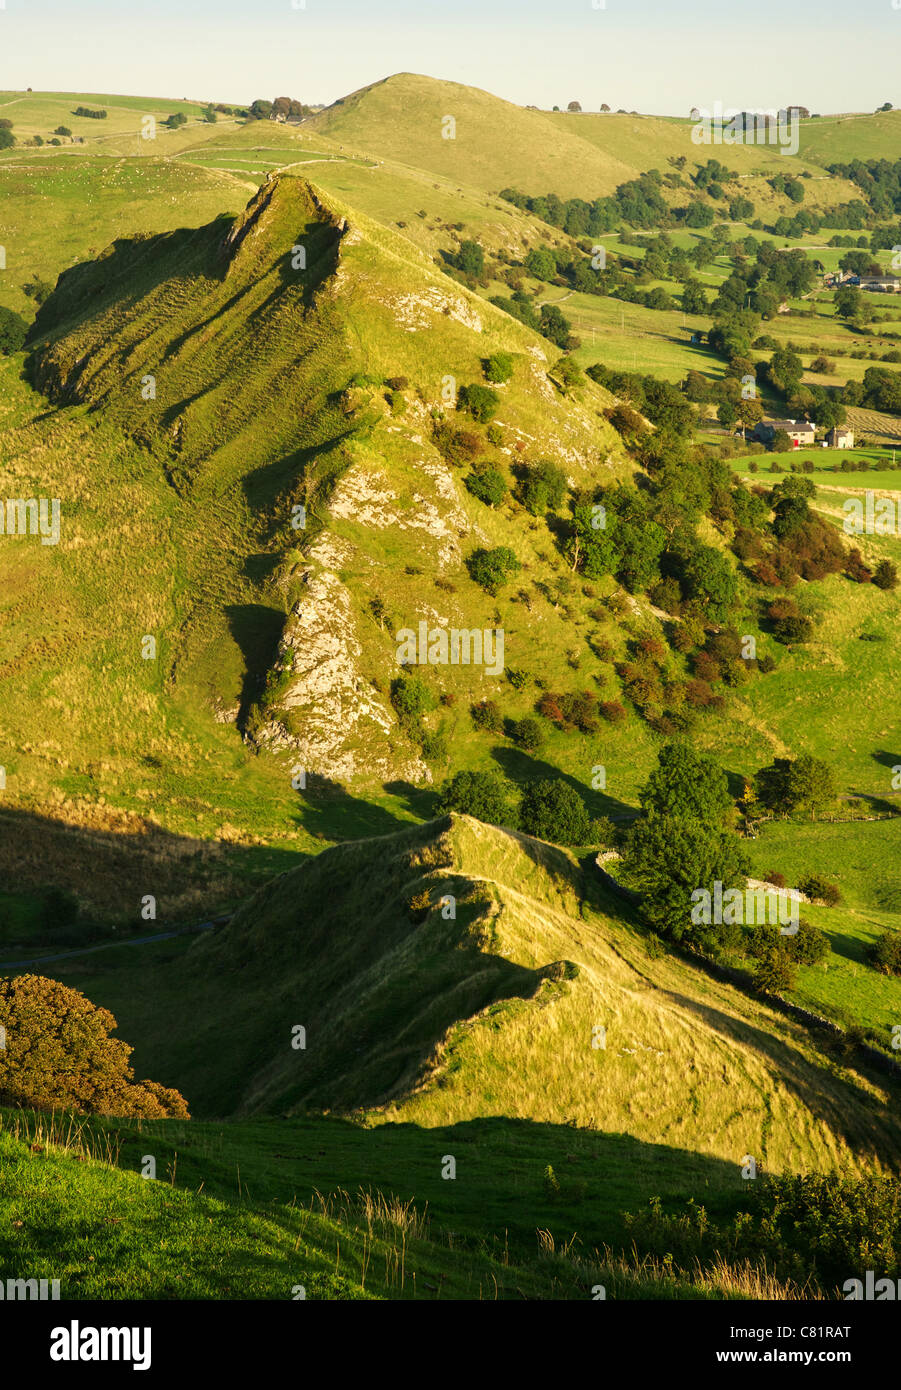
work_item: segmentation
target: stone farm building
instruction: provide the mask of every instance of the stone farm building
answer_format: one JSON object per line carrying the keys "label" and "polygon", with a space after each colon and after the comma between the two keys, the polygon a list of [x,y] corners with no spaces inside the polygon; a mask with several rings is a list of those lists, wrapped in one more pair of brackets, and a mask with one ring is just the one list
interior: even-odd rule
{"label": "stone farm building", "polygon": [[793,447],[797,448],[814,444],[816,435],[816,425],[809,421],[799,421],[791,419],[764,419],[756,426],[753,437],[762,443],[770,443],[777,432],[785,432],[791,440]]}
{"label": "stone farm building", "polygon": [[855,436],[852,430],[842,427],[834,427],[827,432],[826,441],[829,447],[841,449],[854,447]]}
{"label": "stone farm building", "polygon": [[901,278],[888,274],[882,275],[861,275],[859,283],[862,290],[883,293],[901,293]]}

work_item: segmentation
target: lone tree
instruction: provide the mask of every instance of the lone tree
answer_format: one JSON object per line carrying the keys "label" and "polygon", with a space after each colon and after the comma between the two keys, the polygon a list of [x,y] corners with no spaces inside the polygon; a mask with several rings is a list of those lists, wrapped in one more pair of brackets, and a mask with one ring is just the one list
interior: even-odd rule
{"label": "lone tree", "polygon": [[729,792],[727,775],[712,758],[698,753],[686,742],[679,740],[665,746],[658,755],[658,764],[638,795],[646,814],[665,815],[723,826],[732,819],[734,804]]}
{"label": "lone tree", "polygon": [[577,101],[573,100],[568,103],[567,110],[570,112],[581,112],[582,110],[581,104]]}
{"label": "lone tree", "polygon": [[520,570],[520,563],[514,552],[508,547],[501,546],[491,549],[479,548],[467,560],[467,567],[473,580],[493,596],[497,595],[501,588]]}
{"label": "lone tree", "polygon": [[835,799],[836,789],[833,772],[827,763],[808,754],[796,759],[776,758],[772,764],[760,770],[753,781],[759,803],[771,811],[792,814],[803,810],[814,814]]}
{"label": "lone tree", "polygon": [[23,345],[28,331],[28,326],[24,319],[14,311],[0,305],[0,351],[5,355],[19,351]]}
{"label": "lone tree", "polygon": [[0,980],[0,1026],[4,1030],[0,1052],[0,1099],[4,1104],[38,1108],[63,1107],[80,1113],[155,1118],[189,1118],[187,1104],[179,1092],[152,1081],[135,1081],[129,1059],[133,1048],[109,1035],[118,1026],[112,1012],[94,1005],[78,991],[39,975],[25,975]]}

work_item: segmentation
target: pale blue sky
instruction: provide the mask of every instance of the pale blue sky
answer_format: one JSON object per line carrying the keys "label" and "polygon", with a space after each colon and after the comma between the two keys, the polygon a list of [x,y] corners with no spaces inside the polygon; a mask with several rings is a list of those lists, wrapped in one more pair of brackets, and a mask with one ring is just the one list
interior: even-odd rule
{"label": "pale blue sky", "polygon": [[901,107],[901,0],[607,0],[514,0],[305,0],[305,8],[293,8],[290,0],[11,0],[0,0],[0,87],[126,93],[246,102],[257,96],[289,95],[310,102],[326,102],[397,71],[414,71],[482,87],[513,101],[548,106],[578,99],[587,110],[602,104],[658,113],[686,114],[691,106],[771,107],[796,102],[816,111],[870,110],[888,100]]}

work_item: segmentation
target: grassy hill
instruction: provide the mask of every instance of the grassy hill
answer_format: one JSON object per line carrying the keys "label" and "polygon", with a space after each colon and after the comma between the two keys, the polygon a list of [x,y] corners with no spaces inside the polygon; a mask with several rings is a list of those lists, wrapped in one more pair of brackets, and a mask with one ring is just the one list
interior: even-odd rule
{"label": "grassy hill", "polygon": [[[606,899],[569,853],[526,836],[456,816],[330,849],[262,889],[229,924],[191,946],[170,945],[136,966],[116,951],[55,966],[61,978],[113,1010],[126,1037],[138,1039],[135,1066],[184,1091],[195,1113],[301,1113],[308,1110],[367,1111],[374,1120],[433,1127],[497,1116],[627,1134],[636,1140],[737,1163],[745,1152],[757,1153],[770,1170],[823,1170],[873,1161],[890,1163],[895,1122],[883,1082],[846,1072],[817,1050],[802,1027],[675,957],[653,953],[614,899]],[[423,921],[407,904],[425,890],[431,905]],[[592,1029],[606,1028],[606,1049],[592,1048]],[[292,1029],[306,1028],[305,1049],[292,1047]],[[455,917],[442,915],[441,898],[454,897]],[[141,969],[146,991],[135,991],[133,969]],[[231,1022],[226,1036],[219,1025],[225,1009]]]}
{"label": "grassy hill", "polygon": [[[14,1218],[0,1239],[6,1272],[62,1278],[68,1297],[290,1297],[300,1283],[311,1297],[585,1297],[600,1278],[612,1297],[796,1297],[756,1266],[668,1266],[635,1250],[628,1217],[662,1195],[672,1211],[691,1198],[725,1221],[749,1196],[739,1170],[750,1152],[766,1172],[859,1174],[895,1170],[898,1124],[890,1085],[818,1049],[809,1034],[765,1004],[655,949],[569,853],[526,836],[456,816],[335,848],[271,883],[210,938],[133,967],[117,952],[59,966],[60,977],[116,1011],[125,1036],[140,1037],[134,1063],[185,1087],[197,1115],[238,1109],[245,1117],[185,1122],[56,1121],[0,1112],[1,1191]],[[425,920],[411,921],[409,898],[426,890],[432,902]],[[442,917],[440,900],[455,897],[456,917]],[[140,1180],[150,1154],[158,1181]],[[456,1160],[456,1181],[445,1180],[448,1155]],[[303,1019],[305,1048],[290,1041]],[[605,1047],[591,1046],[598,1027],[606,1029]],[[253,1278],[240,1280],[253,1249]]]}
{"label": "grassy hill", "polygon": [[[629,821],[665,735],[626,698],[622,666],[643,642],[662,649],[661,680],[684,687],[692,659],[669,641],[678,620],[606,575],[588,582],[564,551],[564,508],[534,514],[522,503],[523,466],[552,460],[571,491],[619,482],[641,494],[651,482],[605,414],[615,399],[589,379],[566,379],[559,347],[491,304],[532,245],[574,246],[564,233],[498,197],[500,187],[594,198],[648,168],[723,156],[766,219],[791,209],[766,181],[787,162],[766,148],[696,148],[684,120],[524,110],[472,88],[402,73],[349,96],[299,126],[200,122],[198,104],[52,94],[0,94],[18,135],[45,134],[79,103],[109,106],[108,122],[87,122],[85,146],[13,150],[0,157],[7,257],[0,302],[32,317],[35,278],[59,281],[35,317],[24,352],[0,358],[0,497],[60,497],[60,544],[5,538],[0,546],[0,961],[29,956],[115,1013],[141,1071],[183,1091],[199,1121],[152,1124],[91,1120],[67,1133],[44,1119],[0,1112],[0,1193],[15,1215],[0,1241],[4,1269],[65,1277],[77,1296],[289,1297],[303,1283],[310,1297],[587,1297],[598,1276],[620,1297],[796,1296],[759,1267],[661,1264],[670,1237],[631,1254],[630,1214],[660,1195],[671,1212],[692,1199],[729,1223],[742,1199],[745,1154],[775,1174],[896,1172],[895,1084],[778,1011],[655,943],[573,852],[461,816],[438,818],[437,786],[458,769],[499,769],[515,784],[556,777],[581,792],[591,815]],[[727,770],[731,791],[774,757],[811,753],[832,765],[842,798],[862,798],[854,821],[774,820],[748,845],[757,875],[820,873],[841,888],[841,904],[808,909],[833,949],[822,964],[802,967],[791,998],[886,1047],[901,1004],[901,981],[874,972],[865,953],[879,932],[901,927],[896,819],[864,820],[892,809],[900,594],[836,575],[791,590],[814,626],[809,642],[780,646],[746,577],[729,620],[777,667],[724,688],[722,706],[696,715],[691,740]],[[574,357],[680,382],[690,366],[718,376],[724,364],[689,335],[710,321],[524,278],[541,303],[559,305],[583,341]],[[858,378],[899,336],[894,310],[867,336],[834,317],[832,298],[819,289],[765,328],[810,364],[823,351],[839,357],[831,382]],[[397,713],[398,631],[419,625],[504,630],[503,670],[447,665],[421,668],[429,706],[413,721]],[[897,114],[804,122],[805,206],[846,201],[860,190],[824,175],[831,160],[889,152]],[[549,690],[626,702],[622,718],[581,733],[543,718],[541,747],[520,747],[512,733]],[[881,472],[813,472],[815,509],[838,525],[844,496],[897,484],[885,450],[866,451]],[[458,388],[487,383],[486,359],[501,352],[512,360],[490,424],[467,410]],[[469,571],[476,550],[508,546],[522,568],[494,594]],[[486,249],[485,281],[453,279],[448,256],[471,237]],[[190,124],[138,149],[140,115],[183,108]],[[204,920],[225,903],[237,912],[217,930],[137,944],[133,937]],[[81,919],[48,926],[47,885],[75,891]],[[698,534],[738,572],[729,525],[702,516]],[[494,506],[472,491],[473,471],[489,464],[508,489]],[[898,558],[898,537],[860,537],[864,559]],[[860,410],[854,425],[892,439],[898,419]],[[723,251],[697,277],[712,296],[731,269]],[[620,231],[603,238],[614,257],[644,254]],[[832,269],[843,252],[807,236],[802,244]],[[733,460],[737,479],[772,485],[749,458]],[[480,729],[471,707],[495,700],[500,723]],[[161,1183],[138,1177],[145,1153],[156,1155]],[[457,1157],[464,1182],[441,1177],[446,1154]],[[57,960],[57,951],[91,943],[96,952]],[[675,231],[685,249],[711,233]]]}
{"label": "grassy hill", "polygon": [[[567,132],[552,131],[547,114],[513,105],[479,89],[414,74],[397,74],[343,98],[305,123],[317,135],[326,135],[346,150],[378,152],[381,157],[456,180],[465,186],[497,191],[508,184],[536,183],[568,197],[583,194],[586,186],[596,190],[593,197],[608,193],[632,174],[629,164]],[[453,139],[441,135],[447,115],[456,122]]]}

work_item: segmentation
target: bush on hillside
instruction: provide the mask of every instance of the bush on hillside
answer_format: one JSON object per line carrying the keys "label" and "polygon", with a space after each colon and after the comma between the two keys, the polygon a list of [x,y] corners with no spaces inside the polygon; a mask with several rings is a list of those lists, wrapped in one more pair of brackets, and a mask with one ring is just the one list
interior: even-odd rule
{"label": "bush on hillside", "polygon": [[470,430],[457,429],[447,422],[441,422],[436,425],[433,435],[435,445],[449,463],[456,465],[472,464],[482,450],[483,444],[479,435]]}
{"label": "bush on hillside", "polygon": [[567,494],[567,481],[565,473],[559,467],[549,460],[543,460],[524,467],[523,476],[516,490],[517,498],[533,516],[540,516],[549,511],[556,511],[562,504]]}
{"label": "bush on hillside", "polygon": [[486,823],[516,828],[517,817],[509,786],[500,773],[493,771],[472,771],[464,770],[458,772],[443,786],[438,803],[443,812],[457,812],[468,815]]}
{"label": "bush on hillside", "polygon": [[493,733],[500,733],[503,727],[503,720],[500,709],[495,701],[489,699],[485,699],[480,702],[472,705],[470,711],[473,724],[477,729]]}
{"label": "bush on hillside", "polygon": [[883,590],[892,590],[897,588],[899,580],[897,568],[891,560],[884,559],[878,563],[874,572],[872,582],[879,588]]}
{"label": "bush on hillside", "polygon": [[528,716],[516,721],[512,721],[509,732],[511,740],[520,748],[528,752],[537,751],[542,745],[544,741],[544,731],[539,721]]}
{"label": "bush on hillside", "polygon": [[875,969],[881,973],[889,975],[901,975],[901,932],[895,931],[886,931],[877,938],[868,949],[868,959]]}
{"label": "bush on hillside", "polygon": [[508,382],[514,374],[514,359],[512,354],[506,352],[498,351],[487,358],[483,365],[486,378],[490,383],[501,384]]}
{"label": "bush on hillside", "polygon": [[479,384],[464,385],[459,389],[457,403],[458,409],[466,410],[478,423],[487,424],[496,414],[500,405],[500,398],[497,393],[490,388]]}
{"label": "bush on hillside", "polygon": [[491,549],[479,548],[466,561],[471,578],[493,596],[496,596],[500,590],[520,569],[520,562],[510,548],[501,546]]}
{"label": "bush on hillside", "polygon": [[780,995],[794,988],[797,978],[797,967],[786,949],[780,945],[769,950],[760,958],[753,972],[753,980],[755,987],[763,993]]}
{"label": "bush on hillside", "polygon": [[111,1012],[96,1006],[76,990],[42,976],[26,975],[0,980],[0,1023],[5,1031],[5,1046],[0,1049],[0,1099],[4,1104],[38,1108],[66,1108],[80,1113],[154,1118],[189,1117],[186,1102],[178,1092],[150,1081],[135,1082],[129,1060],[133,1048],[109,1035],[118,1026]]}
{"label": "bush on hillside", "polygon": [[391,702],[398,716],[399,722],[409,730],[417,726],[422,715],[436,708],[435,695],[419,675],[406,673],[394,678],[391,687]]}
{"label": "bush on hillside", "polygon": [[507,495],[508,489],[506,481],[501,473],[496,469],[489,467],[480,472],[468,475],[464,480],[465,485],[470,493],[487,505],[494,507],[500,504]]}
{"label": "bush on hillside", "polygon": [[23,346],[28,330],[28,326],[24,319],[14,311],[0,305],[0,351],[5,355],[19,351]]}
{"label": "bush on hillside", "polygon": [[798,884],[798,888],[806,897],[815,902],[819,902],[829,906],[834,906],[840,901],[841,895],[837,885],[831,883],[822,876],[811,872],[802,877]]}
{"label": "bush on hillside", "polygon": [[538,838],[564,845],[583,845],[589,843],[592,832],[591,821],[584,801],[576,789],[560,778],[541,780],[527,784],[523,792],[520,808],[520,825],[525,832]]}

